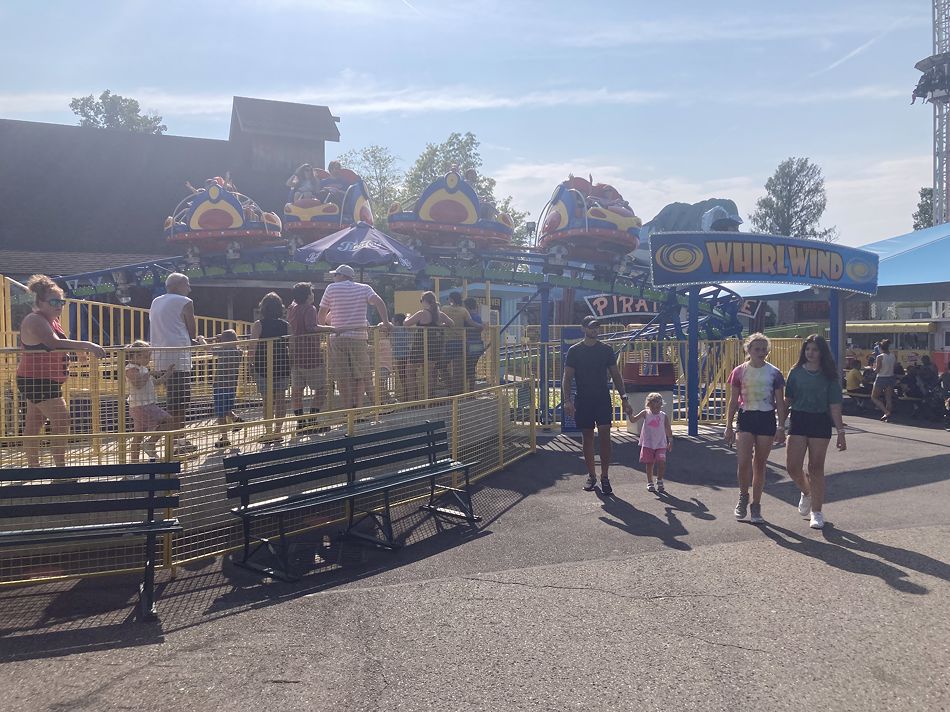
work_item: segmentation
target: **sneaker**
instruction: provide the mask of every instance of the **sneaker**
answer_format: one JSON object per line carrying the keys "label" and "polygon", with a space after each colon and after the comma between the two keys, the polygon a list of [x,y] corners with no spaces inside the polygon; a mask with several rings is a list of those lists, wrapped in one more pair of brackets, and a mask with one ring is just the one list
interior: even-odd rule
{"label": "sneaker", "polygon": [[231,447],[231,442],[226,435],[222,434],[214,443],[214,447],[219,448]]}
{"label": "sneaker", "polygon": [[158,456],[155,443],[147,442],[142,444],[142,453],[153,460],[157,460]]}
{"label": "sneaker", "polygon": [[761,524],[766,523],[764,519],[761,515],[761,504],[752,503],[749,508],[750,510],[750,522],[754,524]]}
{"label": "sneaker", "polygon": [[652,493],[656,493],[656,488],[653,482],[649,482],[647,486],[647,490]]}
{"label": "sneaker", "polygon": [[735,508],[735,515],[736,519],[746,519],[749,502],[749,493],[740,493],[738,501]]}
{"label": "sneaker", "polygon": [[808,517],[811,510],[811,500],[810,496],[803,493],[800,498],[798,506],[798,511],[802,517]]}
{"label": "sneaker", "polygon": [[825,525],[825,520],[822,512],[811,512],[810,527],[814,529],[822,529]]}
{"label": "sneaker", "polygon": [[664,482],[663,480],[658,480],[656,484],[656,491],[659,493],[665,493],[665,489]]}
{"label": "sneaker", "polygon": [[587,479],[583,489],[586,491],[592,491],[596,488],[597,480],[595,476],[589,475]]}
{"label": "sneaker", "polygon": [[606,478],[601,479],[601,490],[604,495],[612,495],[613,491],[610,481]]}

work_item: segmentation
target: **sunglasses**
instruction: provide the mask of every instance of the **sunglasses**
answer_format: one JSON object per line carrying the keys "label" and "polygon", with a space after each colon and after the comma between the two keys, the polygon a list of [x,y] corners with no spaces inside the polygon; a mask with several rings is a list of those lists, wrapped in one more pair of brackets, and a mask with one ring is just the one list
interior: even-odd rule
{"label": "sunglasses", "polygon": [[62,307],[66,305],[66,300],[59,298],[52,298],[44,301],[54,307]]}

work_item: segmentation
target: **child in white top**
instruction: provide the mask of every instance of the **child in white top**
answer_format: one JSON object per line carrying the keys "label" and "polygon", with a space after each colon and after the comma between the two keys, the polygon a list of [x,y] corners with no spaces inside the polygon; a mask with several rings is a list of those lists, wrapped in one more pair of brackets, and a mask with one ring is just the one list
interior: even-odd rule
{"label": "child in white top", "polygon": [[[670,420],[662,409],[664,402],[662,395],[655,392],[647,394],[644,410],[633,416],[630,422],[637,422],[642,419],[644,423],[640,432],[640,442],[641,446],[640,461],[645,464],[648,482],[647,491],[665,493],[664,478],[667,452],[672,450],[672,432]],[[654,484],[654,468],[656,472],[656,484]]]}
{"label": "child in white top", "polygon": [[[152,432],[169,428],[173,423],[172,416],[157,404],[155,382],[161,382],[175,369],[175,363],[170,364],[167,370],[156,374],[148,368],[151,358],[150,344],[143,340],[136,340],[130,346],[125,372],[129,395],[128,402],[135,432]],[[157,456],[155,445],[159,436],[155,434],[150,436],[136,436],[132,441],[130,454],[132,462],[139,462],[141,451],[154,460]]]}

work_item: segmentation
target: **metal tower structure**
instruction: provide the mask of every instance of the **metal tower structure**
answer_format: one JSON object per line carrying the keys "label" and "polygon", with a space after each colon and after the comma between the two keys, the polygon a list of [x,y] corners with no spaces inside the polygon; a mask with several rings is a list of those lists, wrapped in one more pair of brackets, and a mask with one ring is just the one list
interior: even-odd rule
{"label": "metal tower structure", "polygon": [[933,224],[950,223],[950,157],[947,152],[950,148],[950,0],[933,0],[933,52],[931,56],[917,63],[915,67],[923,73],[913,95],[933,104],[934,127],[933,152]]}

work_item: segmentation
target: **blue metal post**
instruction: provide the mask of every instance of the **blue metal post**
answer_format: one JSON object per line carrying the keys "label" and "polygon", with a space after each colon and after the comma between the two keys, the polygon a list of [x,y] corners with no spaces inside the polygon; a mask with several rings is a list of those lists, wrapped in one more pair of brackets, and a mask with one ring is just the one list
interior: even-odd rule
{"label": "blue metal post", "polygon": [[549,407],[548,390],[548,363],[547,354],[549,335],[550,286],[547,282],[548,278],[545,274],[544,281],[539,287],[540,302],[539,353],[539,381],[538,385],[539,393],[538,401],[540,413],[540,422],[543,426],[548,424],[548,411]]}
{"label": "blue metal post", "polygon": [[699,326],[698,322],[700,286],[694,286],[689,289],[688,308],[688,329],[687,387],[688,435],[693,436],[698,436],[698,422],[700,394],[698,349],[699,345]]}
{"label": "blue metal post", "polygon": [[842,338],[841,337],[840,300],[838,290],[830,289],[829,300],[829,346],[832,354],[840,367],[844,366],[840,361]]}

